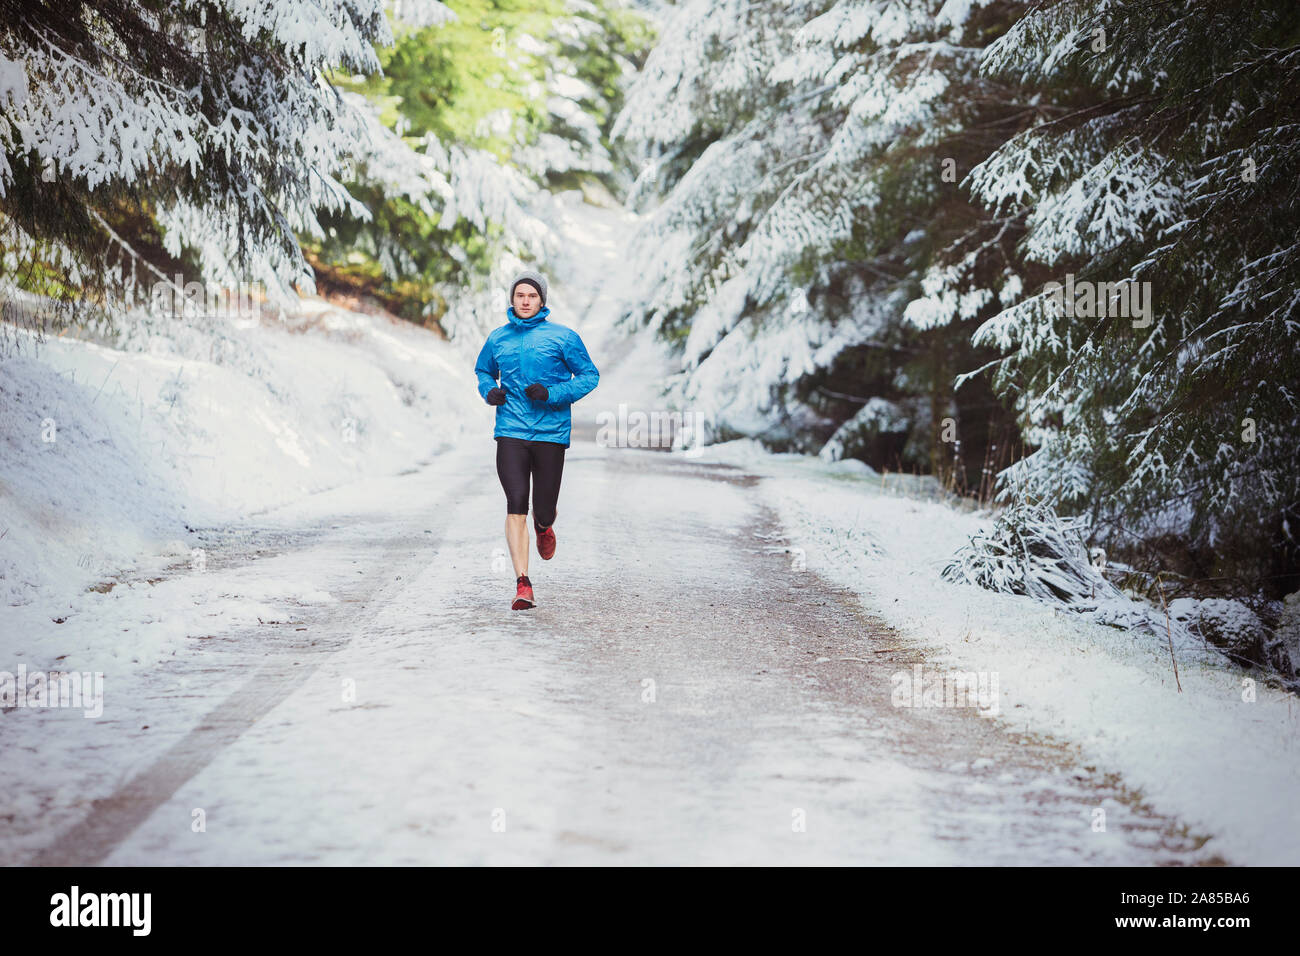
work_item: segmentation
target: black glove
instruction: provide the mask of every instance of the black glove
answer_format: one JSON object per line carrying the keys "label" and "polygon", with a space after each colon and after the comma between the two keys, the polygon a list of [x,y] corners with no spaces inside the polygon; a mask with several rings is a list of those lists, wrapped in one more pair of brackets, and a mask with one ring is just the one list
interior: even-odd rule
{"label": "black glove", "polygon": [[547,401],[549,396],[547,388],[540,384],[531,384],[525,390],[525,395],[529,398],[535,401]]}
{"label": "black glove", "polygon": [[496,406],[504,404],[506,397],[506,393],[504,389],[500,387],[494,387],[486,394],[485,399],[487,404]]}

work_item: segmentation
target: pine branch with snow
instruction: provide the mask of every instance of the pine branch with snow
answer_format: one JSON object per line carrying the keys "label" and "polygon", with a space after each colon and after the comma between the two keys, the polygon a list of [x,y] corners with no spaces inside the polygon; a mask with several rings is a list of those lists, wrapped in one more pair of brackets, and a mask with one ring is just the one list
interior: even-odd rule
{"label": "pine branch with snow", "polygon": [[[364,216],[339,179],[360,121],[322,77],[327,70],[374,71],[378,66],[373,44],[392,42],[379,0],[250,3],[177,0],[150,9],[111,0],[101,3],[28,3],[6,10],[0,37],[0,72],[4,77],[0,109],[0,213],[5,231],[28,251],[27,267],[53,268],[74,295],[99,297],[105,305],[141,298],[142,288],[155,279],[115,226],[130,209],[154,209],[169,255],[195,250],[209,276],[257,278],[281,290],[312,281],[295,233],[318,231],[318,211],[346,209]],[[25,266],[11,258],[4,270],[11,276]]]}
{"label": "pine branch with snow", "polygon": [[1037,6],[985,53],[985,70],[1042,89],[1044,118],[1007,142],[969,176],[972,189],[994,212],[1022,224],[1025,264],[1049,269],[1038,277],[1149,290],[1148,313],[1136,319],[1105,305],[1063,311],[1036,287],[980,327],[975,339],[1005,350],[998,379],[1042,449],[1018,467],[1015,481],[1066,506],[1090,509],[1103,533],[1135,535],[1177,534],[1249,577],[1267,573],[1266,541],[1295,553],[1296,537],[1288,529],[1300,514],[1300,474],[1294,466],[1294,436],[1300,428],[1300,349],[1300,250],[1293,226],[1300,216],[1300,149],[1293,135],[1300,51],[1288,40],[1289,3],[1159,4],[1128,0],[1102,4],[1074,0]]}

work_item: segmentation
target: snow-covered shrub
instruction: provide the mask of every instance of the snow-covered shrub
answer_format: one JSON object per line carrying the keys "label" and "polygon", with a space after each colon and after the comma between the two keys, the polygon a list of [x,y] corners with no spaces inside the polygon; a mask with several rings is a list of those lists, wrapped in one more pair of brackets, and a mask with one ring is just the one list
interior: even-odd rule
{"label": "snow-covered shrub", "polygon": [[[1300,674],[1300,591],[1279,602],[1271,602],[1258,611],[1239,600],[1216,598],[1200,600],[1194,599],[1179,599],[1169,602],[1170,617],[1185,625],[1191,634],[1204,640],[1237,662],[1258,664],[1291,681]],[[1280,604],[1280,613],[1275,617],[1271,610]]]}
{"label": "snow-covered shrub", "polygon": [[1270,645],[1270,653],[1278,661],[1278,668],[1289,676],[1300,677],[1300,591],[1296,591],[1283,599],[1281,615]]}
{"label": "snow-covered shrub", "polygon": [[869,400],[855,415],[840,426],[823,447],[819,454],[824,460],[833,461],[855,456],[860,452],[872,450],[884,436],[905,436],[912,424],[914,416],[898,403],[876,397]]}
{"label": "snow-covered shrub", "polygon": [[[988,533],[975,535],[942,571],[942,577],[949,582],[973,584],[997,592],[1027,596],[1088,617],[1094,622],[1116,628],[1161,636],[1182,644],[1189,632],[1184,621],[1164,614],[1163,609],[1129,597],[1103,575],[1104,550],[1086,548],[1082,519],[1061,517],[1046,503],[1030,504],[1020,497],[998,515]],[[1094,564],[1092,554],[1102,559]]]}
{"label": "snow-covered shrub", "polygon": [[970,544],[961,548],[942,572],[943,579],[956,583],[968,583],[999,592],[1026,595],[1048,603],[1072,605],[1087,604],[1095,608],[1098,598],[1114,599],[1123,597],[1092,563],[1076,521],[1059,517],[1046,505],[1018,502],[1002,510],[988,533],[972,536]]}
{"label": "snow-covered shrub", "polygon": [[1265,643],[1268,638],[1267,630],[1257,614],[1241,601],[1221,598],[1205,599],[1181,598],[1169,602],[1170,617],[1186,624],[1191,632],[1237,660],[1263,663]]}

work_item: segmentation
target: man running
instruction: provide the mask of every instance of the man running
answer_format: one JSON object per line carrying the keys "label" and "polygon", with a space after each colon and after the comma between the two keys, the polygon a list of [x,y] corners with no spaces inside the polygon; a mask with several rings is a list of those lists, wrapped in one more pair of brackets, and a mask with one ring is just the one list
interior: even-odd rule
{"label": "man running", "polygon": [[565,452],[570,443],[571,404],[594,390],[600,376],[577,332],[546,319],[551,311],[546,305],[547,282],[538,272],[524,271],[511,284],[508,323],[490,332],[475,365],[479,393],[488,404],[497,406],[495,430],[497,472],[507,498],[506,537],[517,580],[512,610],[532,608],[536,603],[528,575],[528,539],[526,523],[531,477],[533,517],[538,553],[548,561],[557,549],[553,527]]}

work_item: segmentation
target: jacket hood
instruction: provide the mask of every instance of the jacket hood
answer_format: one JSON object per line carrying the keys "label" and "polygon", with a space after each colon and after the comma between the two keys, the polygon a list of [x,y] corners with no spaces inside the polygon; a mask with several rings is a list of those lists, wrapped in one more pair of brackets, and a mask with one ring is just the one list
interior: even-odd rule
{"label": "jacket hood", "polygon": [[534,327],[543,322],[550,313],[549,307],[543,307],[535,314],[527,318],[522,318],[517,315],[511,305],[507,311],[507,316],[511,324],[521,329],[529,329]]}

